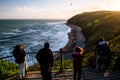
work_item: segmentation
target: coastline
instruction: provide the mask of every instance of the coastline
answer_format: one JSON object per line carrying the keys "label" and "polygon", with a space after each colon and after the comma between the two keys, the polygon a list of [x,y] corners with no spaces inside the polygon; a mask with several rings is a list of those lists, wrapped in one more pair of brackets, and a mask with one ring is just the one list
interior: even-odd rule
{"label": "coastline", "polygon": [[65,47],[62,49],[65,51],[69,51],[74,50],[75,45],[76,46],[79,46],[83,48],[85,47],[85,43],[83,42],[85,42],[85,38],[81,31],[81,28],[79,26],[75,25],[73,25],[68,23],[65,25],[68,25],[71,29],[72,30],[68,33],[69,39],[69,40]]}

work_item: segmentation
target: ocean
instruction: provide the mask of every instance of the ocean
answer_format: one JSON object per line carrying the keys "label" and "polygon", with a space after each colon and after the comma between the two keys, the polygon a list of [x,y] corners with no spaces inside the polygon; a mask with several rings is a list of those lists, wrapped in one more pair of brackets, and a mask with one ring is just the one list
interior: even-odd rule
{"label": "ocean", "polygon": [[71,28],[65,24],[66,22],[66,20],[41,20],[43,19],[39,20],[29,20],[25,19],[27,20],[0,20],[0,57],[4,57],[10,55],[11,55],[15,45],[20,44],[22,44],[24,46],[26,53],[38,52],[39,49],[43,48],[43,46],[45,42],[49,42],[50,43],[50,47],[52,51],[58,51],[59,49],[64,47],[67,43],[69,39],[68,38],[68,34],[71,30]]}

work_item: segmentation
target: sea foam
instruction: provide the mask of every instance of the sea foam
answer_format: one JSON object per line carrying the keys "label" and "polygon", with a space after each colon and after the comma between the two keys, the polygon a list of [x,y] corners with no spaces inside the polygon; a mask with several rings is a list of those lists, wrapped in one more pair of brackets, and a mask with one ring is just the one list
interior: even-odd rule
{"label": "sea foam", "polygon": [[0,54],[4,54],[5,55],[0,55],[0,57],[6,56],[7,55],[11,55],[10,52],[11,54],[13,50],[15,45],[20,44],[22,44],[24,47],[27,53],[38,52],[39,49],[43,48],[43,46],[45,42],[49,42],[50,43],[50,47],[52,51],[58,51],[59,49],[64,47],[67,43],[69,39],[68,38],[68,34],[70,31],[71,30],[69,26],[66,25],[64,21],[56,22],[53,21],[49,22],[46,21],[43,25],[43,22],[41,25],[39,21],[35,22],[35,24],[28,21],[27,23],[16,23],[15,25],[13,24],[6,24],[5,30],[0,30],[4,32],[0,32],[3,34],[0,34],[1,38],[0,39],[0,45],[1,43],[0,48],[1,48],[0,50]]}

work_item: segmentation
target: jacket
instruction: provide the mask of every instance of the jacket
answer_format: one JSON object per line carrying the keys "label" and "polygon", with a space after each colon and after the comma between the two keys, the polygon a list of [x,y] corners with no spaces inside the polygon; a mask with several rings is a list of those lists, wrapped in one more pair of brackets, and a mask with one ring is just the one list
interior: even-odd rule
{"label": "jacket", "polygon": [[25,61],[25,57],[26,55],[25,51],[13,51],[13,55],[15,58],[15,62],[19,64],[19,63],[23,63]]}
{"label": "jacket", "polygon": [[78,70],[79,69],[83,68],[82,67],[82,60],[83,56],[82,56],[81,52],[75,52],[72,54],[73,60],[73,68]]}

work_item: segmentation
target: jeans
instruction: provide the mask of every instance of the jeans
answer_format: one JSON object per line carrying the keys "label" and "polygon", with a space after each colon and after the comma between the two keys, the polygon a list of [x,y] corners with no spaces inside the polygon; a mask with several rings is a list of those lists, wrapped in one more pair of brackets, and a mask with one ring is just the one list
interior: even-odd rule
{"label": "jeans", "polygon": [[80,80],[81,76],[81,69],[78,70],[74,69],[74,73],[73,80],[76,80],[76,78],[77,76],[77,80],[79,80]]}
{"label": "jeans", "polygon": [[100,71],[104,71],[107,63],[106,59],[107,61],[107,59],[108,58],[104,57],[97,56],[96,61],[96,70]]}
{"label": "jeans", "polygon": [[19,77],[25,76],[25,63],[24,62],[19,64],[18,64],[20,71],[19,75],[21,76]]}
{"label": "jeans", "polygon": [[51,71],[52,70],[46,69],[41,69],[42,79],[43,80],[52,80]]}

